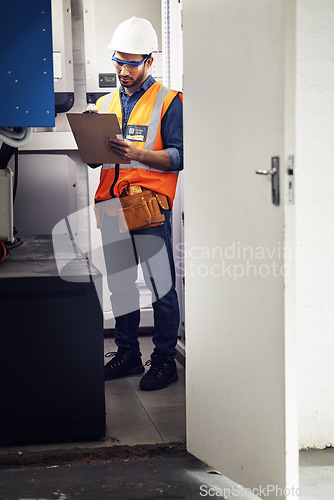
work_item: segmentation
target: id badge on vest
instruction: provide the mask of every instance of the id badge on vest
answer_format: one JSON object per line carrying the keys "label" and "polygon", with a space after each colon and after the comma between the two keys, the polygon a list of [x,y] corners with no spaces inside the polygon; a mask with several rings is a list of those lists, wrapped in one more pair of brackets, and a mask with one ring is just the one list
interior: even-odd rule
{"label": "id badge on vest", "polygon": [[148,126],[132,125],[127,125],[125,131],[124,138],[131,141],[138,142],[146,142],[146,140],[148,132]]}

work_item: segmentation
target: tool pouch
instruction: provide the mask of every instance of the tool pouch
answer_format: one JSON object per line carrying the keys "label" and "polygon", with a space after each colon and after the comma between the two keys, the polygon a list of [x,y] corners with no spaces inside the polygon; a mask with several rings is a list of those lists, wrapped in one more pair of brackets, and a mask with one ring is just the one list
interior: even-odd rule
{"label": "tool pouch", "polygon": [[119,211],[119,228],[120,232],[130,231],[148,228],[164,224],[165,216],[160,211],[160,206],[165,209],[169,208],[167,197],[159,193],[155,193],[150,190],[144,190],[141,192],[127,196],[123,196],[120,198],[121,208]]}

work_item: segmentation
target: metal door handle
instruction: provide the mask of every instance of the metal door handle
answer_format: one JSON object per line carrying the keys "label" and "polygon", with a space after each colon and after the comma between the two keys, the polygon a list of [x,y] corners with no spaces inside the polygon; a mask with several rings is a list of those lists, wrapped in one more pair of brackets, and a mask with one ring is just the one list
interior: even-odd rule
{"label": "metal door handle", "polygon": [[270,170],[271,171],[265,170],[258,170],[257,169],[256,174],[265,175],[276,175],[277,173],[277,169],[275,167]]}
{"label": "metal door handle", "polygon": [[272,198],[272,202],[275,206],[280,204],[279,183],[279,157],[276,156],[271,158],[271,169],[269,170],[256,170],[255,174],[264,175],[271,175]]}

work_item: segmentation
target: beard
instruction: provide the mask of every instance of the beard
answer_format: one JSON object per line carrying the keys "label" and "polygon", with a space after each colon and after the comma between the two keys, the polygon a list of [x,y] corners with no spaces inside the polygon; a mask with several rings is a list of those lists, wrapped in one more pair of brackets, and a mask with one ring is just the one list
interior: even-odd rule
{"label": "beard", "polygon": [[146,78],[145,77],[145,73],[143,69],[141,72],[134,77],[130,74],[125,76],[119,75],[119,80],[121,84],[122,84],[124,88],[128,88],[130,89],[137,86],[140,87],[141,83],[143,83]]}

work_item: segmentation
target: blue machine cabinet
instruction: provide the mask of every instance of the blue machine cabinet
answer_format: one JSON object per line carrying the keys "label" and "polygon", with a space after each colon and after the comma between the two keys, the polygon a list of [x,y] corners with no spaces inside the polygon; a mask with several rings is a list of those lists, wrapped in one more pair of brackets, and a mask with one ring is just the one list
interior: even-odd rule
{"label": "blue machine cabinet", "polygon": [[52,127],[55,123],[53,75],[51,0],[34,0],[30,2],[23,0],[11,0],[1,5],[0,26],[0,92],[1,98],[0,121],[0,127]]}

